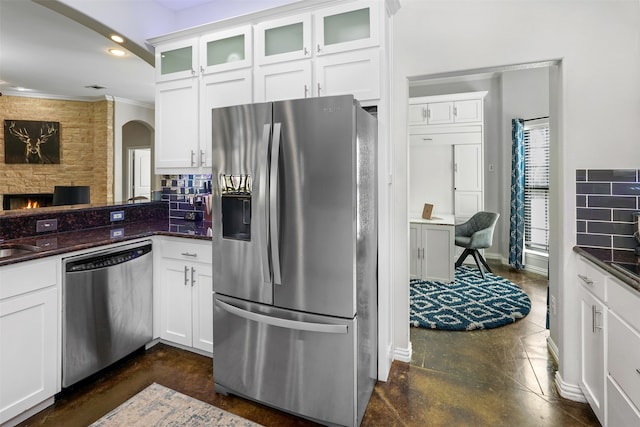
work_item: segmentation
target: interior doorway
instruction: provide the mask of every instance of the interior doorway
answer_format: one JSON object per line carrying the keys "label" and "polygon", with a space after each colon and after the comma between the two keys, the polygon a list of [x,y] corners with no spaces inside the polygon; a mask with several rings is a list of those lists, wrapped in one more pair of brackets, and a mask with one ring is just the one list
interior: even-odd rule
{"label": "interior doorway", "polygon": [[[516,117],[525,118],[549,116],[553,147],[550,154],[550,193],[555,193],[554,188],[559,188],[558,176],[554,171],[559,158],[558,126],[560,121],[559,106],[561,99],[558,86],[561,80],[560,61],[548,61],[544,62],[439,74],[435,76],[416,76],[408,78],[408,97],[417,97],[481,91],[489,91],[485,103],[485,118],[484,133],[485,149],[484,164],[485,186],[485,210],[499,212],[502,218],[494,235],[494,246],[484,254],[495,263],[507,264],[509,251],[510,188],[511,164],[511,119]],[[551,229],[556,228],[558,215],[557,199],[554,195],[551,200],[549,212],[549,224]],[[540,105],[541,102],[546,103],[546,112],[540,114],[526,105]],[[407,166],[412,157],[410,144],[407,142]],[[543,276],[543,280],[547,282],[547,272],[545,264],[545,271],[532,271]],[[551,287],[551,301],[553,302],[553,282],[548,282]],[[554,250],[555,241],[550,241],[550,251]],[[545,298],[536,302],[545,304]]]}
{"label": "interior doorway", "polygon": [[127,201],[133,199],[142,200],[146,199],[151,201],[151,195],[158,186],[157,179],[153,173],[153,150],[152,146],[153,142],[153,131],[146,123],[138,121],[129,121],[122,128],[122,160],[121,164],[122,176],[121,191],[122,197],[122,201]]}
{"label": "interior doorway", "polygon": [[130,148],[128,151],[128,163],[129,191],[127,195],[127,199],[140,199],[144,198],[149,199],[151,198],[151,148]]}

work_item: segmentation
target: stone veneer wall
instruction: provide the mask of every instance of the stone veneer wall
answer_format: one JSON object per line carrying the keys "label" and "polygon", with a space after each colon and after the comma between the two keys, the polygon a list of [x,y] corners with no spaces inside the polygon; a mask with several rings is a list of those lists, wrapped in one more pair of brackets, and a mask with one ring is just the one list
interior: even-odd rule
{"label": "stone veneer wall", "polygon": [[[3,124],[3,129],[0,133],[0,194],[33,193],[52,193],[55,185],[90,185],[92,203],[113,203],[113,102],[105,100],[90,102],[7,96],[0,96],[0,120]],[[60,164],[6,164],[4,158],[4,120],[56,121],[60,123]]]}
{"label": "stone veneer wall", "polygon": [[632,169],[581,169],[576,171],[577,241],[578,246],[590,248],[600,253],[601,258],[612,261],[627,262],[634,262],[634,249],[638,244],[633,236],[635,230],[634,225],[633,213],[640,211],[640,170]]}

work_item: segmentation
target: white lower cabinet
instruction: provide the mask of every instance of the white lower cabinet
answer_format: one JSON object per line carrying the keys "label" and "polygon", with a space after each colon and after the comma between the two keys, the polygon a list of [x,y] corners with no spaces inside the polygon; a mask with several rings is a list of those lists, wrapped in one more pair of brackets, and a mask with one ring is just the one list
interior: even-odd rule
{"label": "white lower cabinet", "polygon": [[605,330],[606,308],[604,304],[590,293],[582,289],[580,299],[580,310],[581,364],[580,387],[587,400],[601,423],[604,424],[605,404]]}
{"label": "white lower cabinet", "polygon": [[640,426],[640,318],[637,314],[640,307],[640,293],[583,257],[579,257],[577,263],[578,280],[580,297],[581,329],[581,369],[580,388],[602,425],[608,427]]}
{"label": "white lower cabinet", "polygon": [[431,224],[412,222],[410,224],[410,279],[431,280],[449,282],[454,280],[454,244],[455,230],[453,224],[449,225]]}
{"label": "white lower cabinet", "polygon": [[640,425],[640,318],[637,311],[640,306],[640,294],[614,278],[607,278],[607,294],[609,310],[607,343],[608,349],[608,370],[607,388],[610,392],[608,396],[607,425],[611,427],[622,426],[635,426]]}
{"label": "white lower cabinet", "polygon": [[58,293],[59,260],[38,260],[0,267],[0,338],[0,425],[14,418],[52,398],[60,389],[60,348]]}
{"label": "white lower cabinet", "polygon": [[157,269],[159,281],[157,289],[160,293],[160,315],[161,319],[160,338],[174,343],[208,352],[213,352],[213,293],[211,255],[211,242],[195,243],[168,239],[161,240],[160,249],[161,262]]}

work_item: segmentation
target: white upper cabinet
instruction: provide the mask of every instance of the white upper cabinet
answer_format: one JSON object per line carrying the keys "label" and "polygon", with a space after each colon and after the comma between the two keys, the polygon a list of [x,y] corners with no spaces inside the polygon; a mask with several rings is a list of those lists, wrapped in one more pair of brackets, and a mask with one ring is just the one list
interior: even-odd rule
{"label": "white upper cabinet", "polygon": [[487,92],[478,92],[474,93],[469,93],[457,94],[453,97],[445,95],[410,98],[408,110],[408,123],[410,126],[410,133],[423,133],[424,128],[419,127],[419,125],[457,125],[462,124],[466,125],[483,123],[483,99]]}
{"label": "white upper cabinet", "polygon": [[278,62],[307,59],[311,58],[312,51],[311,36],[311,14],[302,14],[264,22],[256,25],[254,30],[255,40],[255,61],[257,65],[261,65],[270,64]]}
{"label": "white upper cabinet", "polygon": [[350,3],[330,8],[323,9],[314,13],[315,23],[315,54],[322,55],[370,47],[379,45],[379,27],[378,4],[366,1]]}
{"label": "white upper cabinet", "polygon": [[203,36],[199,40],[201,62],[200,67],[200,73],[205,74],[219,72],[248,67],[252,66],[252,26],[244,26]]}
{"label": "white upper cabinet", "polygon": [[175,168],[191,168],[199,166],[203,155],[200,151],[199,141],[198,100],[199,80],[195,78],[184,79],[160,83],[156,85],[155,128],[155,165],[157,175],[166,172],[158,169]]}
{"label": "white upper cabinet", "polygon": [[254,98],[256,102],[278,101],[280,100],[306,98],[313,96],[312,66],[311,61],[300,60],[302,61],[293,61],[257,67],[255,71],[255,79]]}
{"label": "white upper cabinet", "polygon": [[156,81],[159,82],[193,77],[197,75],[198,65],[198,38],[192,38],[186,40],[165,44],[156,48],[156,68]]}
{"label": "white upper cabinet", "polygon": [[325,96],[353,94],[356,99],[363,100],[378,99],[380,95],[380,54],[378,49],[365,49],[361,50],[318,57],[316,61],[316,75],[317,83],[315,89],[315,96]]}

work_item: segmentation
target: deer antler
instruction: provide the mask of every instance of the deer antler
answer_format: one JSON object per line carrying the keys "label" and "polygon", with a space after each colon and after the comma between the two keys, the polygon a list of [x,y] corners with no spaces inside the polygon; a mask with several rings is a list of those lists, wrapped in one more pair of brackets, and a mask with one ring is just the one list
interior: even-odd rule
{"label": "deer antler", "polygon": [[21,129],[15,129],[15,122],[11,122],[9,125],[9,132],[13,135],[20,139],[23,143],[28,144],[30,143],[30,137],[28,133],[25,128]]}
{"label": "deer antler", "polygon": [[45,125],[42,126],[41,129],[40,135],[37,141],[41,144],[45,143],[49,138],[55,134],[57,130],[56,129],[52,124],[46,124],[46,133],[45,130]]}

